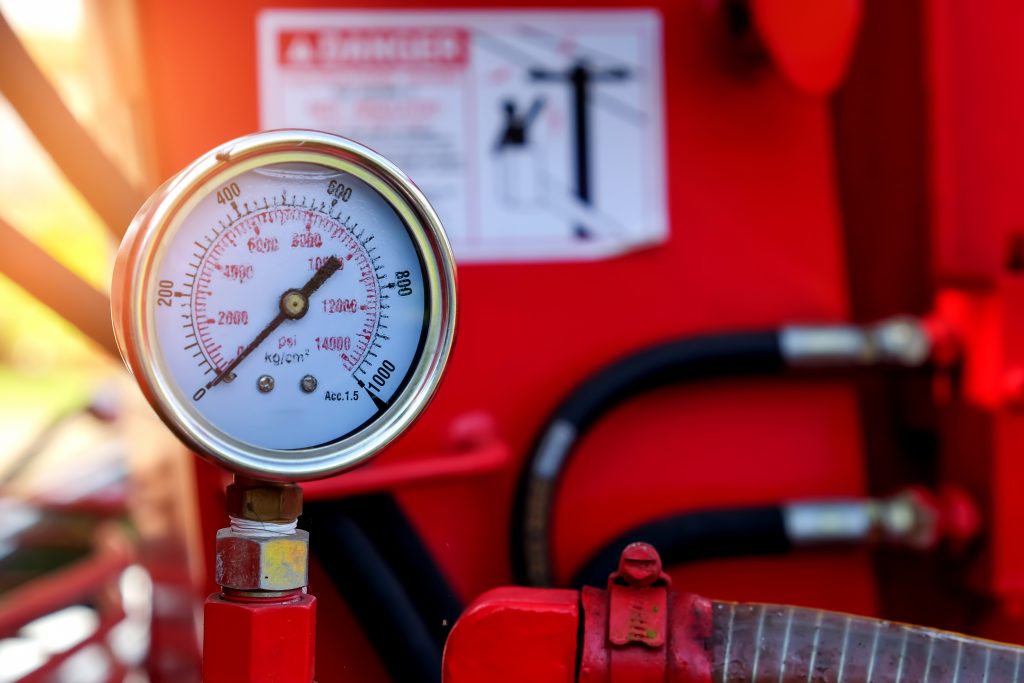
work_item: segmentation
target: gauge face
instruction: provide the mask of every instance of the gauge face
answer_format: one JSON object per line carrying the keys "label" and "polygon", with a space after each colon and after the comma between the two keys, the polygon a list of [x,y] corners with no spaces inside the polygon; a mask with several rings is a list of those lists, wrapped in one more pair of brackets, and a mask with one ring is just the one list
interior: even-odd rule
{"label": "gauge face", "polygon": [[115,279],[114,319],[123,353],[151,402],[165,420],[196,449],[240,472],[279,479],[303,479],[335,473],[369,457],[410,424],[434,390],[452,341],[455,278],[449,249],[435,215],[412,184],[382,158],[350,141],[322,134],[282,131],[243,138],[202,158],[144,208],[122,250]]}
{"label": "gauge face", "polygon": [[161,354],[180,393],[189,397],[209,420],[240,441],[278,449],[301,449],[334,441],[353,433],[387,407],[413,372],[429,314],[424,305],[424,278],[417,251],[401,218],[377,191],[351,174],[308,164],[272,164],[242,173],[202,199],[181,223],[156,267],[159,279],[150,284]]}

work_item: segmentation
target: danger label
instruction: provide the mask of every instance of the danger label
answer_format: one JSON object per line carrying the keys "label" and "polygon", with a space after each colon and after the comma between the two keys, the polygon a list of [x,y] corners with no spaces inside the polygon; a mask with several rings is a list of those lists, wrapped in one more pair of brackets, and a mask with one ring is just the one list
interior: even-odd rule
{"label": "danger label", "polygon": [[468,32],[462,29],[438,27],[433,29],[408,28],[404,29],[345,29],[329,31],[283,31],[278,35],[279,59],[278,64],[283,68],[306,68],[381,67],[400,68],[420,66],[437,67],[464,66],[468,58]]}
{"label": "danger label", "polygon": [[297,127],[324,130],[357,140],[384,154],[413,178],[437,210],[462,263],[602,259],[664,242],[668,235],[665,190],[661,27],[659,15],[652,11],[343,11],[265,10],[259,18],[259,77],[261,126],[265,128]]}

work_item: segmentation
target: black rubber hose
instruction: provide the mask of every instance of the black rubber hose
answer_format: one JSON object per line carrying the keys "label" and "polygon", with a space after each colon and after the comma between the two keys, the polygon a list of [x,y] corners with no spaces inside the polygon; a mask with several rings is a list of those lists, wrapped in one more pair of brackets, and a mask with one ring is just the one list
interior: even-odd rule
{"label": "black rubber hose", "polygon": [[630,355],[606,368],[579,385],[558,408],[543,430],[529,457],[518,486],[513,515],[512,548],[513,569],[519,582],[537,586],[552,585],[550,551],[550,526],[551,512],[558,483],[574,448],[589,427],[611,408],[644,391],[671,383],[701,379],[776,374],[785,368],[777,330],[707,335],[665,343]]}
{"label": "black rubber hose", "polygon": [[308,507],[303,519],[309,530],[312,554],[321,564],[356,617],[393,680],[414,683],[441,683],[442,651],[417,611],[416,606],[390,564],[349,512],[339,505],[319,505]]}
{"label": "black rubber hose", "polygon": [[619,557],[624,548],[634,542],[646,542],[657,548],[665,566],[669,566],[716,558],[761,555],[777,555],[787,553],[793,547],[786,532],[782,507],[776,505],[769,506],[691,511],[638,526],[620,535],[595,554],[573,580],[572,587],[591,586],[606,587],[609,574],[617,569]]}
{"label": "black rubber hose", "polygon": [[336,504],[341,506],[365,533],[394,572],[413,604],[422,621],[441,651],[444,647],[448,633],[461,613],[463,605],[414,526],[391,494],[375,494],[353,498],[335,503],[319,503],[318,505]]}

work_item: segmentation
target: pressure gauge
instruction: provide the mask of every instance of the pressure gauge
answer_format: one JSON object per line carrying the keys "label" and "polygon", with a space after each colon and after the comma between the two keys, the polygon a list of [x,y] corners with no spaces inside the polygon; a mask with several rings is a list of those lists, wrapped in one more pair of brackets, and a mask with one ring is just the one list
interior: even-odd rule
{"label": "pressure gauge", "polygon": [[196,451],[238,473],[272,480],[295,481],[332,475],[368,459],[400,434],[421,412],[437,388],[452,345],[455,326],[455,267],[441,222],[421,193],[398,168],[370,149],[334,135],[284,129],[239,138],[208,153],[163,185],[138,213],[120,248],[113,279],[112,310],[116,337],[123,356],[150,403],[172,430]]}

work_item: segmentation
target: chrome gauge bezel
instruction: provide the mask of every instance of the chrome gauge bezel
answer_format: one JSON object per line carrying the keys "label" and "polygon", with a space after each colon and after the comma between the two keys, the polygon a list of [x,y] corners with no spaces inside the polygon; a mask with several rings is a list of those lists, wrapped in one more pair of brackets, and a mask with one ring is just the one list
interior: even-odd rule
{"label": "chrome gauge bezel", "polygon": [[[456,311],[456,273],[451,248],[440,221],[422,193],[404,173],[380,154],[351,140],[320,132],[299,130],[281,130],[253,134],[228,142],[204,155],[159,188],[137,214],[121,246],[115,267],[112,289],[112,315],[117,342],[124,359],[151,405],[165,422],[196,454],[210,459],[239,474],[280,481],[302,481],[330,476],[361,464],[392,442],[419,416],[439,386],[454,340]],[[427,317],[421,354],[399,396],[368,425],[336,441],[305,449],[285,450],[260,447],[240,441],[212,425],[171,380],[157,341],[153,293],[161,254],[191,209],[204,197],[226,181],[255,167],[286,162],[308,162],[353,174],[383,196],[401,218],[421,260],[426,295],[424,313]]]}

